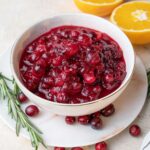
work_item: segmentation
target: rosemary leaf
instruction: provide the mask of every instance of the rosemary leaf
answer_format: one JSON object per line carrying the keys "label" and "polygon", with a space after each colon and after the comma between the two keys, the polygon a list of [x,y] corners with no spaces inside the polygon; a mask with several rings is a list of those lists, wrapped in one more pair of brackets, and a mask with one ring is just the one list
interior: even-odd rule
{"label": "rosemary leaf", "polygon": [[18,137],[20,132],[21,126],[20,121],[18,117],[17,119],[16,126],[16,134]]}
{"label": "rosemary leaf", "polygon": [[[0,74],[0,98],[7,101],[8,107],[8,113],[16,122],[16,133],[18,137],[20,132],[21,127],[26,128],[30,136],[31,143],[35,150],[39,150],[38,149],[40,142],[45,148],[46,146],[43,139],[41,135],[42,133],[28,118],[25,113],[21,109],[19,101],[17,99],[17,95],[19,94],[20,90],[14,79],[12,80],[6,77],[1,73]],[[13,85],[13,89],[9,88],[7,82],[9,82]]]}

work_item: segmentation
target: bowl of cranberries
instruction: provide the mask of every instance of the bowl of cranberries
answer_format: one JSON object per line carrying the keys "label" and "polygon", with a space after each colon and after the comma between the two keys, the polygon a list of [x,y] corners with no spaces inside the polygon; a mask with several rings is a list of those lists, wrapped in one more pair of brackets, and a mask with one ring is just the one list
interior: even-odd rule
{"label": "bowl of cranberries", "polygon": [[106,20],[96,16],[85,14],[65,14],[63,15],[59,15],[42,21],[34,25],[28,29],[21,35],[12,48],[11,59],[11,67],[13,75],[18,85],[25,95],[32,101],[48,111],[51,111],[59,115],[76,116],[88,114],[95,112],[105,107],[117,99],[118,96],[124,91],[131,79],[133,72],[135,60],[134,50],[130,42],[124,33],[117,27]]}

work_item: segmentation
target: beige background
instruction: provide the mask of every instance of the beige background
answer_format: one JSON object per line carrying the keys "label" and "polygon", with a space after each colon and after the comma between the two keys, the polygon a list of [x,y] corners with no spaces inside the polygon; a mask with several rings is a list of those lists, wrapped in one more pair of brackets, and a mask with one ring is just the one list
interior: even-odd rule
{"label": "beige background", "polygon": [[[55,14],[67,12],[79,12],[79,11],[75,6],[72,0],[0,0],[0,52],[8,50],[13,44],[16,38],[27,28],[34,23],[42,19],[47,18],[52,15]],[[139,150],[144,136],[149,130],[150,132],[150,120],[149,122],[150,114],[150,98],[146,103],[144,108],[142,112],[136,120],[135,123],[139,124],[141,126],[142,130],[142,136],[138,138],[132,138],[128,133],[128,129],[127,129],[112,139],[108,141],[109,146],[111,150]],[[30,144],[30,141],[27,140],[21,137],[17,138],[14,132],[11,130],[0,120],[0,150],[31,150],[33,149]],[[146,45],[144,46],[135,46],[136,53],[142,58],[147,69],[148,68],[150,67],[150,45]],[[38,149],[41,150],[45,150],[42,146]],[[86,149],[93,149],[93,147],[89,147]]]}

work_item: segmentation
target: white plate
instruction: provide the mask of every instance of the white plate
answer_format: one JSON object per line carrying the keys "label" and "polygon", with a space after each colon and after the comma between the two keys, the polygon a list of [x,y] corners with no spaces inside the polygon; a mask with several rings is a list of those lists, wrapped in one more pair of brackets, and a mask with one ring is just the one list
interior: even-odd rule
{"label": "white plate", "polygon": [[[31,118],[32,122],[38,127],[42,130],[44,139],[47,145],[52,146],[57,146],[70,147],[90,145],[98,142],[106,140],[116,135],[126,128],[137,116],[140,112],[144,104],[146,98],[147,90],[147,79],[146,72],[144,66],[138,56],[136,59],[135,71],[131,82],[123,94],[116,100],[114,104],[116,109],[116,114],[111,117],[107,118],[103,118],[104,126],[102,130],[94,130],[89,126],[85,126],[77,124],[71,126],[66,124],[63,117],[48,113],[42,110],[39,116],[35,118]],[[10,59],[9,61],[10,54],[9,50],[1,55],[0,60],[0,72],[1,72],[11,78],[10,64]],[[0,100],[0,118],[11,128],[15,131],[15,122],[10,117],[7,113],[7,106],[6,102]],[[20,134],[29,139],[27,132],[23,129]],[[30,102],[23,105],[23,110]]]}

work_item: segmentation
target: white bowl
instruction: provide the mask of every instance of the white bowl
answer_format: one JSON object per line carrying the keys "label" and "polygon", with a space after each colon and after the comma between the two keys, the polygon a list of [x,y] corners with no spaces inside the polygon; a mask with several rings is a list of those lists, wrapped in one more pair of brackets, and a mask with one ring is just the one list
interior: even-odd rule
{"label": "white bowl", "polygon": [[[99,17],[91,15],[85,14],[63,14],[65,15],[61,15],[55,16],[37,23],[25,31],[19,38],[14,45],[12,49],[11,58],[11,67],[13,75],[18,85],[23,92],[28,98],[39,106],[48,111],[52,111],[53,113],[61,115],[76,116],[88,114],[95,112],[105,107],[116,100],[119,95],[124,91],[128,84],[131,79],[131,77],[133,73],[135,61],[135,56],[133,48],[130,42],[124,33],[117,27],[108,21]],[[127,74],[123,82],[120,87],[110,94],[100,99],[90,102],[79,104],[64,104],[48,101],[37,96],[28,90],[24,85],[21,79],[19,69],[19,62],[23,51],[27,44],[28,44],[33,40],[42,34],[50,30],[50,29],[62,25],[74,25],[87,27],[107,33],[110,36],[115,40],[117,41],[121,48],[122,48],[126,64],[126,68]]]}

